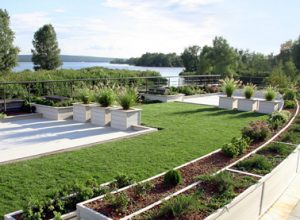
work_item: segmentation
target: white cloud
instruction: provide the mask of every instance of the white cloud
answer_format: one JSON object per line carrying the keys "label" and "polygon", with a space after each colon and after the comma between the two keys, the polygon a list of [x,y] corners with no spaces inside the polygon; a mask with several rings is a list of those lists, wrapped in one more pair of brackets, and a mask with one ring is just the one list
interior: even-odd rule
{"label": "white cloud", "polygon": [[54,12],[59,13],[64,13],[66,11],[64,10],[66,9],[58,8],[54,10]]}

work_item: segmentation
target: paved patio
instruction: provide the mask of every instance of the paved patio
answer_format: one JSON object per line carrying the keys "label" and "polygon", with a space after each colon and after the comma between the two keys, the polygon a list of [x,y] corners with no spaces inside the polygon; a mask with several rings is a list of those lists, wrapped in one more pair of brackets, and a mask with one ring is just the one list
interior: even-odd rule
{"label": "paved patio", "polygon": [[0,123],[0,163],[4,163],[16,160],[54,153],[55,152],[70,150],[71,149],[108,141],[142,134],[153,131],[155,129],[147,129],[136,131],[133,130],[125,131],[116,130],[109,127],[101,127],[95,126],[89,123],[81,123],[70,120],[66,121],[58,121],[41,118],[31,118],[33,119],[19,120],[2,123]]}

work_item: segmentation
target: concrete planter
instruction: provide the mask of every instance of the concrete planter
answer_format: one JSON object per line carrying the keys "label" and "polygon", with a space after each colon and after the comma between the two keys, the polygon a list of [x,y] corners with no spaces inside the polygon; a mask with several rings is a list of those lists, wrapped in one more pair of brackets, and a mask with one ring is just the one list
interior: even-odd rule
{"label": "concrete planter", "polygon": [[132,126],[141,124],[141,109],[132,109],[128,110],[116,109],[112,109],[111,112],[111,127],[116,129],[123,130],[127,130],[131,128]]}
{"label": "concrete planter", "polygon": [[184,94],[168,95],[149,94],[144,94],[144,96],[146,100],[150,100],[163,102],[165,102],[163,103],[168,102],[183,101]]}
{"label": "concrete planter", "polygon": [[297,150],[296,150],[290,155],[270,173],[265,176],[256,184],[252,186],[238,196],[229,204],[222,208],[218,210],[214,213],[206,218],[206,220],[212,220],[217,219],[226,220],[237,219],[250,220],[257,219],[265,213],[274,203],[281,195],[289,185],[295,176],[297,172],[297,166],[299,162],[299,146]]}
{"label": "concrete planter", "polygon": [[93,106],[91,109],[91,123],[95,125],[102,126],[106,126],[110,125],[111,121],[111,112],[112,108],[110,107]]}
{"label": "concrete planter", "polygon": [[220,96],[219,99],[219,108],[226,109],[236,109],[238,106],[238,99],[233,97]]}
{"label": "concrete planter", "polygon": [[80,122],[84,122],[82,123],[88,122],[91,118],[91,107],[95,105],[94,104],[90,104],[74,103],[73,106],[73,120]]}
{"label": "concrete planter", "polygon": [[240,111],[250,111],[248,112],[256,111],[258,106],[258,102],[257,100],[249,99],[240,99],[242,98],[238,99],[238,105],[237,109]]}
{"label": "concrete planter", "polygon": [[[4,220],[16,220],[16,218],[14,218],[14,216],[20,214],[24,212],[21,210],[14,212],[4,215]],[[74,212],[71,212],[63,215],[60,217],[64,220],[73,220],[75,219],[77,214],[75,210]],[[49,219],[52,220],[54,219]]]}
{"label": "concrete planter", "polygon": [[257,111],[261,113],[270,114],[275,111],[279,110],[279,102],[275,101],[269,101],[261,100],[259,101],[258,102],[258,109]]}
{"label": "concrete planter", "polygon": [[45,118],[53,120],[61,120],[72,119],[73,113],[73,106],[65,107],[55,107],[43,105],[37,104],[31,104],[36,107],[36,111],[37,113],[41,113],[43,116]]}

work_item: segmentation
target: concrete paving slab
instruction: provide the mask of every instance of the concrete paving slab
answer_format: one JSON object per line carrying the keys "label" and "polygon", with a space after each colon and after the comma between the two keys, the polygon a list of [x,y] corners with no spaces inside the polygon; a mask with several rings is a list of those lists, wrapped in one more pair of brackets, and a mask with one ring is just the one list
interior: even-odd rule
{"label": "concrete paving slab", "polygon": [[89,123],[81,123],[70,120],[62,121],[50,120],[42,118],[34,118],[32,119],[20,120],[8,122],[0,123],[0,164],[9,162],[21,159],[33,157],[71,149],[91,145],[97,143],[101,143],[117,139],[130,137],[154,131],[155,129],[148,128],[137,131],[134,130],[122,131],[108,127],[101,127],[93,125]]}

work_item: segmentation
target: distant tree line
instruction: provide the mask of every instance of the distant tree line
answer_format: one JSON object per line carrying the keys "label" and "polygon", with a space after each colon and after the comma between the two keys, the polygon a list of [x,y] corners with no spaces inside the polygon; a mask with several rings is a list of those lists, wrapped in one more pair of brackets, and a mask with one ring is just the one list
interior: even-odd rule
{"label": "distant tree line", "polygon": [[137,58],[121,59],[116,59],[112,61],[111,62],[111,63],[122,64],[126,64],[138,66],[160,67],[181,67],[183,66],[182,61],[180,56],[176,55],[176,53],[162,54],[164,53],[146,53],[141,56],[142,57]]}

